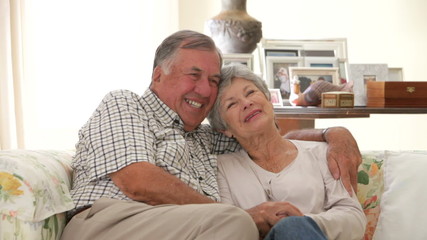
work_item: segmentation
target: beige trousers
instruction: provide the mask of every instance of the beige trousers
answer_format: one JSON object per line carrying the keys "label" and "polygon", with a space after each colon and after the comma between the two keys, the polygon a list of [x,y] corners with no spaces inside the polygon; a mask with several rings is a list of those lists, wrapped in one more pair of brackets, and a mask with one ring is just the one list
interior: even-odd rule
{"label": "beige trousers", "polygon": [[200,204],[178,205],[165,205],[153,206],[138,202],[132,201],[124,201],[104,198],[98,200],[88,209],[74,216],[67,225],[62,235],[61,240],[71,240],[120,239],[169,240],[191,239],[210,240],[258,240],[259,237],[257,228],[249,214],[243,210],[236,207],[224,204]]}

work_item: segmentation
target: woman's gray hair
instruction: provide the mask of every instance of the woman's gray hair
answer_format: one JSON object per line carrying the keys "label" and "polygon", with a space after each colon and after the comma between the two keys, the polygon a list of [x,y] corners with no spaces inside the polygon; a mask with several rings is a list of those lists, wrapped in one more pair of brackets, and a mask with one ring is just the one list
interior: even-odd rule
{"label": "woman's gray hair", "polygon": [[164,72],[168,73],[179,48],[188,49],[195,49],[207,51],[217,51],[220,59],[220,66],[222,66],[222,55],[220,51],[216,46],[213,40],[208,36],[201,33],[189,30],[181,30],[171,35],[165,39],[163,41],[158,47],[156,51],[155,56],[153,67],[153,71],[156,66],[160,66],[164,67]]}
{"label": "woman's gray hair", "polygon": [[208,119],[212,128],[215,130],[227,130],[228,126],[221,116],[220,111],[221,103],[221,99],[225,89],[232,84],[233,79],[238,78],[242,78],[251,82],[262,92],[263,92],[267,99],[270,100],[271,96],[270,92],[266,83],[263,79],[254,73],[246,66],[242,64],[236,64],[232,63],[223,67],[221,71],[221,81],[218,88],[218,95],[215,103],[211,111],[208,116]]}

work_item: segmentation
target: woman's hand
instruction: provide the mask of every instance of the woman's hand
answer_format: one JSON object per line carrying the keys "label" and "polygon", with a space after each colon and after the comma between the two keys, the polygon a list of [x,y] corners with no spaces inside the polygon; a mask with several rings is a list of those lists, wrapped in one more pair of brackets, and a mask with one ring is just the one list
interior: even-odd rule
{"label": "woman's hand", "polygon": [[250,214],[258,228],[261,240],[263,239],[274,225],[281,219],[288,216],[303,216],[302,212],[295,206],[288,202],[264,202],[250,209],[245,210]]}

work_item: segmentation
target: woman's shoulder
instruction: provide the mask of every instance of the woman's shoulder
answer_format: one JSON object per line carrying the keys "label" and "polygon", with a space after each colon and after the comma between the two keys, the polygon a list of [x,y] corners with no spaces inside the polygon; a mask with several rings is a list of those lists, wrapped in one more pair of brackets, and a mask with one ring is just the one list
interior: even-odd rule
{"label": "woman's shoulder", "polygon": [[236,171],[236,169],[244,169],[248,168],[250,159],[249,158],[245,150],[241,149],[237,151],[230,153],[221,154],[217,156],[218,167],[220,171],[228,171],[226,172]]}
{"label": "woman's shoulder", "polygon": [[321,153],[322,152],[326,152],[328,145],[326,142],[311,141],[293,140],[288,140],[290,141],[296,146],[299,151],[305,151]]}
{"label": "woman's shoulder", "polygon": [[240,162],[240,160],[245,158],[245,154],[247,157],[247,153],[242,149],[239,150],[235,152],[231,152],[217,155],[217,158],[218,164],[229,164],[237,162]]}

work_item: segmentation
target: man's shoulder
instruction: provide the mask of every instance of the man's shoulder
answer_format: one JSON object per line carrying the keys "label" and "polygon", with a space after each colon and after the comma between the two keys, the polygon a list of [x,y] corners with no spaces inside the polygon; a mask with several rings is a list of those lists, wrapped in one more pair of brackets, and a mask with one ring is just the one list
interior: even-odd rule
{"label": "man's shoulder", "polygon": [[103,101],[108,101],[112,99],[123,98],[139,99],[140,99],[140,96],[137,94],[129,90],[123,89],[117,89],[119,90],[114,90],[109,92],[104,96]]}

